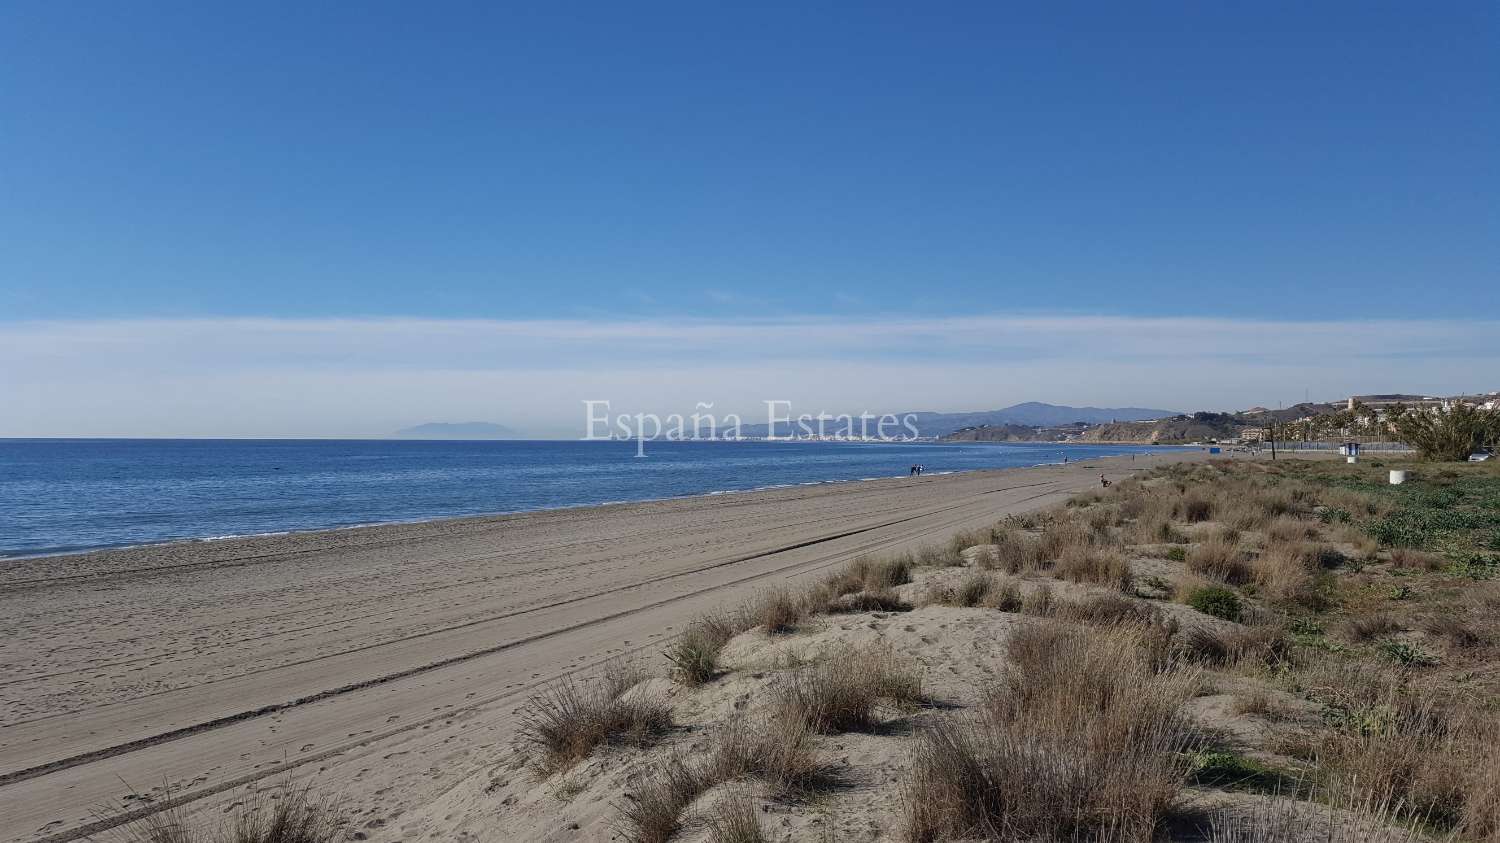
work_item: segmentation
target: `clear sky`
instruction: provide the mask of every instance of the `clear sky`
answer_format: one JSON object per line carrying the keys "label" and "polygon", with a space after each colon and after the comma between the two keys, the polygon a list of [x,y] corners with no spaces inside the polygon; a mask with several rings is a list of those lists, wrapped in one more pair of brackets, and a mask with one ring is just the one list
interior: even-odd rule
{"label": "clear sky", "polygon": [[[811,394],[842,383],[839,366],[877,375],[900,347],[900,364],[981,376],[945,391],[888,384],[840,397],[895,409],[973,409],[1024,400],[1232,407],[1344,390],[1500,388],[1500,352],[1485,344],[1500,282],[1500,5],[1491,2],[1206,4],[422,3],[13,2],[0,5],[0,354],[0,434],[373,432],[390,423],[477,418],[559,424],[593,383],[558,386],[559,357],[594,375],[616,366],[619,396],[664,378],[724,387],[705,367],[729,359]],[[371,403],[275,414],[183,404],[194,388],[171,378],[189,359],[263,403],[284,400],[276,384],[326,371],[311,393],[367,387]],[[1075,328],[1101,318],[1123,332],[1103,355],[1230,320],[1229,330],[1104,378],[1083,359]],[[489,401],[403,400],[413,379],[476,371],[545,380],[569,396],[544,405],[515,380]],[[903,323],[932,332],[911,344],[811,342],[793,363],[745,327],[769,322],[849,335]],[[1008,330],[1035,316],[1074,320],[1053,333],[951,343],[942,319],[983,317]],[[1198,352],[1233,357],[1256,374],[1162,382],[1160,362]],[[1262,342],[1293,346],[1329,330],[1370,336],[1343,356],[1281,361]],[[1370,320],[1421,320],[1424,340],[1385,347]],[[316,355],[265,359],[286,332],[322,338]],[[661,339],[663,327],[694,324],[717,345]],[[447,356],[406,356],[415,322]],[[1033,363],[1070,354],[1077,364],[1064,372]]]}

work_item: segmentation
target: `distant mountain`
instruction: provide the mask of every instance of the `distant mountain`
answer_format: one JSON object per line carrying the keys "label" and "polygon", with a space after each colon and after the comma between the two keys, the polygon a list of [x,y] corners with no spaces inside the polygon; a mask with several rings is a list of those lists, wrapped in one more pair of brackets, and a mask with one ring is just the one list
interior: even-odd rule
{"label": "distant mountain", "polygon": [[1026,402],[992,412],[999,423],[1038,426],[1055,426],[1083,422],[1091,424],[1158,419],[1175,415],[1177,411],[1134,407],[1118,408],[1074,407],[1035,402]]}
{"label": "distant mountain", "polygon": [[465,422],[463,423],[425,423],[397,431],[392,435],[397,438],[414,439],[455,440],[506,439],[518,437],[517,432],[510,428],[497,424],[485,422]]}
{"label": "distant mountain", "polygon": [[[954,413],[923,411],[894,414],[903,421],[907,415],[914,416],[914,424],[924,437],[942,437],[965,428],[994,427],[1017,425],[1031,427],[1056,427],[1081,422],[1091,424],[1145,420],[1172,417],[1176,411],[1142,408],[1118,408],[1074,407],[1033,402],[1027,402],[996,410]],[[740,432],[746,436],[768,436],[768,425],[744,425]],[[781,423],[775,433],[779,436],[789,436],[795,428]],[[830,421],[830,429],[838,427]]]}

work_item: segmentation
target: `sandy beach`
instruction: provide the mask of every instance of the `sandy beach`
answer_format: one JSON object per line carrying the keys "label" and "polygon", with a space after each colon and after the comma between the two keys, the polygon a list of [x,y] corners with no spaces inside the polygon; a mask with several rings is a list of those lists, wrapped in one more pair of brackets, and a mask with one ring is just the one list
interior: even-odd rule
{"label": "sandy beach", "polygon": [[517,706],[541,684],[629,651],[651,655],[696,613],[745,598],[761,588],[819,572],[865,553],[911,549],[1013,513],[1036,509],[1138,469],[1201,456],[1186,450],[1180,454],[1096,459],[1070,465],[852,483],[504,516],[171,545],[7,562],[0,569],[0,809],[4,841],[71,841],[175,801],[213,812],[251,783],[294,779],[338,794],[360,819],[359,840],[444,840],[449,823],[426,808],[495,764],[515,731]]}

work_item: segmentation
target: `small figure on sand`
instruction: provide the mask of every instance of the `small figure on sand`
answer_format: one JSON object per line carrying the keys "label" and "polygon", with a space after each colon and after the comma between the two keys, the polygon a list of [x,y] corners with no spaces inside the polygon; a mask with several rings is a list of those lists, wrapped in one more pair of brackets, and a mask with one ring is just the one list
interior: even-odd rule
{"label": "small figure on sand", "polygon": [[1103,488],[1107,488],[1110,486],[1110,482],[1105,475],[1101,473],[1100,478],[1101,485]]}
{"label": "small figure on sand", "polygon": [[920,468],[917,464],[912,464],[909,472],[909,476],[916,476],[919,472]]}

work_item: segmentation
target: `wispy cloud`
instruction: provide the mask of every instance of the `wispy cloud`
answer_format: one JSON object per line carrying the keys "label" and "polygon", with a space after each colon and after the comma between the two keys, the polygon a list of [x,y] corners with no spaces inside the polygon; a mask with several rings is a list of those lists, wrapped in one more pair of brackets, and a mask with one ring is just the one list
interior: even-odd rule
{"label": "wispy cloud", "polygon": [[1133,404],[1185,409],[1244,406],[1383,389],[1454,391],[1492,388],[1500,367],[1500,322],[1451,320],[1297,321],[1003,314],[945,319],[832,318],[551,320],[317,319],[192,319],[0,323],[0,435],[239,435],[376,433],[423,420],[483,418],[563,432],[581,426],[583,399],[610,399],[618,410],[690,410],[697,401],[713,401],[721,411],[757,412],[765,399],[791,399],[814,410],[974,409],[1033,399],[1062,403]]}

